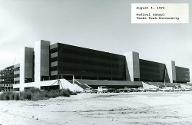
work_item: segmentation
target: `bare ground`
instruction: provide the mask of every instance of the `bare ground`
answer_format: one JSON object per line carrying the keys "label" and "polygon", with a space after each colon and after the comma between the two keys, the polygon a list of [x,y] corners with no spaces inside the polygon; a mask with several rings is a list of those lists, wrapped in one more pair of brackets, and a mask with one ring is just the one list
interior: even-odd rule
{"label": "bare ground", "polygon": [[52,99],[47,100],[35,101],[0,101],[0,124],[5,125],[102,125],[136,125],[173,125],[171,124],[180,125],[192,125],[192,92],[167,92],[165,93],[161,92],[151,93],[121,93],[115,94],[111,93],[101,94],[81,94],[72,96],[68,98],[66,97],[60,97]]}

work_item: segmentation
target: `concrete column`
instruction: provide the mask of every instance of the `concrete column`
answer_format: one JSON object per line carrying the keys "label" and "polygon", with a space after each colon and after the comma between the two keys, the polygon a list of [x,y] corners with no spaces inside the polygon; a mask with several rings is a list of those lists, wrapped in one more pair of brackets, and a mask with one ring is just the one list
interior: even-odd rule
{"label": "concrete column", "polygon": [[166,65],[167,70],[170,81],[170,83],[174,83],[175,80],[176,82],[176,72],[175,65],[175,61],[169,61],[171,62],[167,62]]}
{"label": "concrete column", "polygon": [[37,41],[35,44],[35,82],[42,81],[42,77],[49,77],[49,52],[50,42],[48,41],[40,40],[42,41]]}
{"label": "concrete column", "polygon": [[34,69],[34,50],[33,48],[25,47],[22,51],[22,55],[20,65],[20,91],[23,91],[24,89],[24,85],[26,80],[28,79],[32,79],[33,82],[34,76],[34,71],[33,73]]}
{"label": "concrete column", "polygon": [[[125,54],[127,65],[127,69],[128,67],[127,71],[129,71],[129,74],[127,72],[127,76],[128,75],[130,75],[130,79],[131,81],[135,81],[135,79],[140,80],[140,70],[139,57],[139,53],[137,52],[129,52],[131,53],[127,53]],[[128,79],[128,76],[127,77]]]}
{"label": "concrete column", "polygon": [[190,78],[190,82],[188,83],[191,83],[192,79],[192,75],[191,70],[192,72],[192,68],[189,68],[189,72],[190,76],[189,74]]}

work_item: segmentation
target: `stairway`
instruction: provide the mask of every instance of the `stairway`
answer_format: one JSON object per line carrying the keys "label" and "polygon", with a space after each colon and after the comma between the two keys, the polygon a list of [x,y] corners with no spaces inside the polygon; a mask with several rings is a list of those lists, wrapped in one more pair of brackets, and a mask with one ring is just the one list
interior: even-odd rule
{"label": "stairway", "polygon": [[74,84],[75,84],[84,89],[92,88],[90,86],[85,83],[79,82],[78,80],[74,79]]}

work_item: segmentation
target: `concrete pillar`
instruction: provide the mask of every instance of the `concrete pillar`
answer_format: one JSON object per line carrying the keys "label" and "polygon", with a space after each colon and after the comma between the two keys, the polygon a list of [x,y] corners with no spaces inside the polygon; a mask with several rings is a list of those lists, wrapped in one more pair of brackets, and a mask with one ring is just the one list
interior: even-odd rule
{"label": "concrete pillar", "polygon": [[191,74],[192,68],[189,68],[189,70],[190,82],[188,83],[191,83],[192,79],[192,72]]}
{"label": "concrete pillar", "polygon": [[[139,53],[137,52],[132,52],[124,54],[125,55],[127,64],[127,69],[128,67],[127,71],[129,71],[129,74],[127,72],[127,75],[131,75],[130,76],[130,80],[133,81],[139,81],[140,79],[140,70],[139,57]],[[127,77],[128,79],[128,76]]]}
{"label": "concrete pillar", "polygon": [[167,70],[170,81],[170,83],[174,83],[176,80],[176,72],[175,65],[175,61],[169,61],[171,62],[167,62],[166,65]]}
{"label": "concrete pillar", "polygon": [[31,79],[32,82],[34,79],[34,50],[33,48],[25,47],[22,51],[22,55],[20,65],[20,91],[23,91],[24,89],[24,85],[27,80]]}
{"label": "concrete pillar", "polygon": [[43,79],[41,78],[45,77],[49,77],[49,52],[50,42],[48,41],[40,40],[42,41],[37,41],[35,44],[35,82],[42,81]]}

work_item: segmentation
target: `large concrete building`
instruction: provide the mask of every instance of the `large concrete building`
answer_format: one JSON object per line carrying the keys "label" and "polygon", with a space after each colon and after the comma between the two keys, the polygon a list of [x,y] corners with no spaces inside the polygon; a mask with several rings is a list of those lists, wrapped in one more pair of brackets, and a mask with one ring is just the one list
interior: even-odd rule
{"label": "large concrete building", "polygon": [[14,76],[14,66],[13,65],[8,67],[7,67],[1,70],[0,71],[0,91],[9,91],[13,90]]}
{"label": "large concrete building", "polygon": [[[35,43],[35,48],[25,47],[23,51],[23,56],[22,60],[20,64],[20,74],[15,74],[17,81],[13,88],[16,90],[23,90],[30,87],[36,87],[41,88],[45,86],[51,86],[51,83],[45,85],[45,81],[60,79],[64,79],[70,81],[75,78],[78,82],[82,82],[92,87],[96,87],[102,85],[112,87],[142,87],[141,81],[148,82],[180,83],[186,83],[191,81],[189,75],[190,73],[188,68],[181,67],[175,66],[175,62],[171,61],[165,64],[148,60],[140,59],[138,52],[133,52],[127,53],[123,55],[114,54],[107,52],[99,51],[75,46],[59,43],[52,44],[48,41],[41,40]],[[20,79],[18,83],[18,75]]]}

